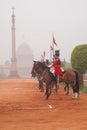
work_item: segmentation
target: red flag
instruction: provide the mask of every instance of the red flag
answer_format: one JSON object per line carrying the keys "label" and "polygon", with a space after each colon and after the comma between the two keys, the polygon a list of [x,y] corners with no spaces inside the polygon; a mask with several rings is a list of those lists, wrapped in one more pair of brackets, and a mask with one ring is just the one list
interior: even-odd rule
{"label": "red flag", "polygon": [[57,44],[55,40],[55,37],[53,35],[53,42],[57,47]]}
{"label": "red flag", "polygon": [[53,50],[53,48],[50,44],[50,50]]}
{"label": "red flag", "polygon": [[41,62],[45,61],[44,60],[44,57],[42,53],[41,55]]}
{"label": "red flag", "polygon": [[46,55],[46,52],[44,50],[43,53],[42,52],[41,56],[43,59]]}
{"label": "red flag", "polygon": [[46,54],[46,52],[44,50],[43,53],[41,55],[41,61],[43,62],[45,58]]}

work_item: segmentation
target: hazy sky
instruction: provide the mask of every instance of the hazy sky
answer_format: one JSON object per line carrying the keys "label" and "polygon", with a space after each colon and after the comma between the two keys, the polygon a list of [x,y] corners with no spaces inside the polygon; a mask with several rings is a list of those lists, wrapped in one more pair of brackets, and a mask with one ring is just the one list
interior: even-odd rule
{"label": "hazy sky", "polygon": [[16,29],[16,50],[24,41],[28,44],[29,44],[33,51],[35,59],[40,59],[41,54],[45,49],[46,53],[46,58],[50,58],[49,57],[50,44],[52,43],[52,32],[53,32],[61,54],[61,60],[65,59],[64,58],[68,61],[70,61],[71,53],[75,46],[79,45],[80,44],[87,44],[87,0],[0,0],[0,64],[4,64],[3,63],[6,59],[10,60],[11,58],[11,46],[12,48],[11,39],[11,28],[12,22],[11,24],[12,7],[15,7],[15,16],[16,23],[15,21]]}

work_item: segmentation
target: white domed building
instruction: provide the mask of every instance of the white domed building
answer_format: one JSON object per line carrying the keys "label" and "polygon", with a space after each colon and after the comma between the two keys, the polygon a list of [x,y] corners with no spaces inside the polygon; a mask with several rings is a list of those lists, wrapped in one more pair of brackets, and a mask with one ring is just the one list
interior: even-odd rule
{"label": "white domed building", "polygon": [[33,54],[32,50],[28,44],[24,42],[25,43],[23,43],[18,47],[17,52],[17,67],[19,76],[25,78],[23,77],[27,78],[25,77],[30,77],[31,76],[31,72],[33,63]]}

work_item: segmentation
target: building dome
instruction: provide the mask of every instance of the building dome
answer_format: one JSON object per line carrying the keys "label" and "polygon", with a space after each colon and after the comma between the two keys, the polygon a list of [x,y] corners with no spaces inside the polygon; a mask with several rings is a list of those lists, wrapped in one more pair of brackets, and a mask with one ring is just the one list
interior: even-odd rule
{"label": "building dome", "polygon": [[17,51],[17,55],[32,55],[32,50],[28,44],[24,42],[18,47]]}
{"label": "building dome", "polygon": [[30,76],[33,63],[33,54],[32,50],[28,44],[24,42],[25,43],[23,43],[18,47],[17,52],[17,64],[18,72],[20,77],[29,77]]}

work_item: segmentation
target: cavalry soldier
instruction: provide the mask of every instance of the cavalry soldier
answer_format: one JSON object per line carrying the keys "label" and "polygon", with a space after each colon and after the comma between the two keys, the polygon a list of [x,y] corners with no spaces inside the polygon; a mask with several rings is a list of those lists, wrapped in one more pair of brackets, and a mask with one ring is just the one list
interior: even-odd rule
{"label": "cavalry soldier", "polygon": [[61,63],[59,55],[60,55],[59,50],[57,50],[55,51],[54,60],[52,66],[53,68],[54,66],[54,74],[57,79],[57,84],[59,87],[59,75],[62,75],[63,73],[61,67],[60,68]]}
{"label": "cavalry soldier", "polygon": [[62,71],[61,66],[60,68],[61,63],[59,55],[60,55],[59,52],[59,50],[57,50],[55,51],[54,60],[52,66],[54,67],[54,71],[55,75],[62,75]]}

